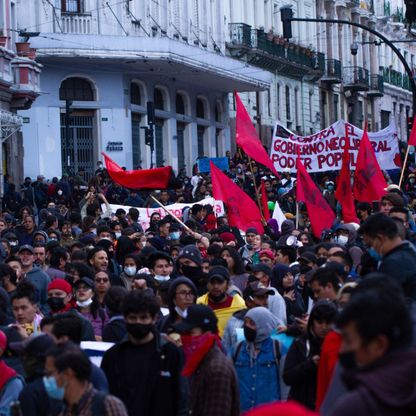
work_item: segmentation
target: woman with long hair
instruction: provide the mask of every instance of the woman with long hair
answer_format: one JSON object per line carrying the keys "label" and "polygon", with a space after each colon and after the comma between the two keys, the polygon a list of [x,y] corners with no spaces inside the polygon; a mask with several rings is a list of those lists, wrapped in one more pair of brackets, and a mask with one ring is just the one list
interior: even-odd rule
{"label": "woman with long hair", "polygon": [[242,292],[243,292],[247,285],[248,278],[249,274],[245,270],[244,262],[242,258],[235,248],[228,246],[223,247],[218,256],[223,259],[227,262],[227,267],[230,273],[231,280],[231,284],[235,286]]}

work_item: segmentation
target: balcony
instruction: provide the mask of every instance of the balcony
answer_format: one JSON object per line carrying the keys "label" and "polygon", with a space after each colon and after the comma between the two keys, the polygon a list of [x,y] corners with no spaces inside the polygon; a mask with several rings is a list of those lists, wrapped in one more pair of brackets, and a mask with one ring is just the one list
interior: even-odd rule
{"label": "balcony", "polygon": [[352,66],[350,67],[343,67],[343,86],[344,90],[354,91],[358,92],[359,91],[369,91],[369,73],[367,69],[357,66]]}
{"label": "balcony", "polygon": [[368,92],[367,93],[367,97],[382,97],[384,94],[384,79],[382,75],[375,74],[371,74],[370,77],[370,87]]}
{"label": "balcony", "polygon": [[314,79],[319,79],[325,71],[325,55],[321,53],[316,53],[310,49],[297,44],[289,43],[280,36],[275,35],[272,33],[266,33],[260,29],[253,29],[248,25],[240,23],[232,23],[229,25],[230,33],[230,42],[227,43],[227,48],[231,56],[239,59],[243,58],[249,63],[266,69],[270,71],[277,72],[287,76],[298,78],[308,75]]}
{"label": "balcony", "polygon": [[91,34],[91,14],[87,13],[61,13],[61,19],[60,26],[62,33],[83,34]]}
{"label": "balcony", "polygon": [[411,83],[409,78],[407,74],[403,74],[400,72],[392,69],[388,67],[380,67],[380,72],[384,73],[383,74],[384,81],[390,85],[396,87],[400,88],[405,90],[412,91]]}
{"label": "balcony", "polygon": [[333,59],[329,59],[325,60],[325,72],[321,79],[321,81],[326,83],[329,84],[334,84],[341,83],[342,81],[342,70],[341,63],[339,60]]}

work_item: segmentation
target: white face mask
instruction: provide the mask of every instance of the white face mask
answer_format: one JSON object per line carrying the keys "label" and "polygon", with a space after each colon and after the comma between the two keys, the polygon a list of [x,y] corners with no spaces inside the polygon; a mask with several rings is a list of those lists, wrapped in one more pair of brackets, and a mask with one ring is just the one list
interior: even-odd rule
{"label": "white face mask", "polygon": [[93,235],[97,235],[97,230],[96,229],[92,229],[91,232]]}
{"label": "white face mask", "polygon": [[335,237],[335,242],[339,244],[344,246],[346,245],[348,241],[348,237],[343,235],[338,235],[340,236]]}
{"label": "white face mask", "polygon": [[76,303],[77,305],[78,306],[82,308],[87,307],[91,305],[93,301],[92,298],[90,298],[84,301],[78,301],[77,299]]}
{"label": "white face mask", "polygon": [[175,306],[175,310],[180,317],[184,319],[187,317],[187,309],[183,310],[177,306]]}
{"label": "white face mask", "polygon": [[136,274],[137,268],[134,266],[127,266],[129,267],[124,267],[124,271],[128,276],[132,276]]}
{"label": "white face mask", "polygon": [[155,275],[154,278],[159,282],[165,282],[170,280],[170,276]]}
{"label": "white face mask", "polygon": [[120,238],[122,234],[121,232],[115,232],[115,235],[116,239]]}

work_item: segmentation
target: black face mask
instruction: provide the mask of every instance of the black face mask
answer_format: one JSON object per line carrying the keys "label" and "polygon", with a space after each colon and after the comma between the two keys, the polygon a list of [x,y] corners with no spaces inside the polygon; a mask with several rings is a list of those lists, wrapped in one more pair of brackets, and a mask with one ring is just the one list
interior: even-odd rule
{"label": "black face mask", "polygon": [[210,300],[211,300],[215,303],[219,303],[225,299],[225,293],[224,293],[220,295],[215,295],[209,294],[209,296]]}
{"label": "black face mask", "polygon": [[201,266],[196,266],[182,265],[181,268],[182,272],[185,277],[187,277],[193,281],[196,281],[200,279],[204,274]]}
{"label": "black face mask", "polygon": [[245,326],[243,326],[244,335],[247,341],[250,342],[254,342],[256,338],[257,334],[257,331],[249,327]]}
{"label": "black face mask", "polygon": [[65,306],[64,302],[64,298],[56,297],[51,297],[47,299],[47,302],[51,310],[55,312],[60,310],[64,308]]}
{"label": "black face mask", "polygon": [[126,323],[126,329],[129,334],[134,338],[138,340],[140,340],[147,336],[150,332],[152,332],[154,325],[152,324],[130,323]]}
{"label": "black face mask", "polygon": [[342,367],[347,370],[351,370],[355,368],[356,368],[355,353],[351,351],[347,352],[339,353],[339,361]]}

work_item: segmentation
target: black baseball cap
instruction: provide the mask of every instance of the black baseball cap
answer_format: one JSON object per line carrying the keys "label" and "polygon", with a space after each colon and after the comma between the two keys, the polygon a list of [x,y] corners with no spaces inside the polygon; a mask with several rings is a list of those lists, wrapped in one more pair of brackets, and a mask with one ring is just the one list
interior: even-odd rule
{"label": "black baseball cap", "polygon": [[215,314],[212,309],[208,306],[199,304],[194,304],[189,306],[187,310],[187,316],[180,323],[172,325],[175,330],[180,333],[188,332],[193,329],[198,327],[204,330],[207,330],[216,333],[218,320]]}
{"label": "black baseball cap", "polygon": [[9,349],[14,353],[19,355],[23,353],[34,357],[41,358],[46,357],[46,351],[50,348],[55,345],[55,341],[50,335],[44,334],[39,334],[25,339],[24,341],[14,342],[9,342]]}
{"label": "black baseball cap", "polygon": [[24,251],[29,251],[32,255],[34,252],[34,250],[32,246],[27,244],[24,245],[23,245],[19,248],[18,252],[19,254]]}
{"label": "black baseball cap", "polygon": [[249,283],[243,292],[243,298],[246,299],[253,296],[262,296],[266,294],[269,295],[274,295],[275,293],[273,290],[262,285],[260,281],[256,281]]}
{"label": "black baseball cap", "polygon": [[208,274],[208,281],[215,279],[219,280],[223,282],[230,280],[230,274],[228,270],[224,267],[220,266],[216,266],[211,269]]}
{"label": "black baseball cap", "polygon": [[254,265],[253,266],[252,264],[251,269],[253,273],[258,272],[262,272],[266,274],[267,276],[271,277],[272,273],[272,270],[267,264],[263,263],[259,263]]}
{"label": "black baseball cap", "polygon": [[91,279],[87,277],[83,277],[79,279],[72,285],[75,287],[77,287],[80,283],[84,283],[84,284],[92,289],[94,289],[95,285],[92,279]]}

